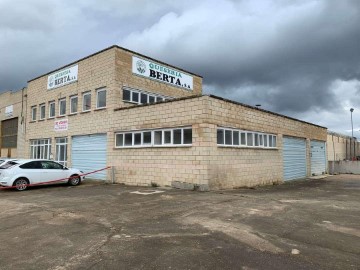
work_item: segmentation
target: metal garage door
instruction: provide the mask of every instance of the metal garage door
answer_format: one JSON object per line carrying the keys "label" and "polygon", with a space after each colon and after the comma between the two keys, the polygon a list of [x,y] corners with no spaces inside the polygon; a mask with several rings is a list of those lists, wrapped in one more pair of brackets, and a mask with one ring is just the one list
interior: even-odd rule
{"label": "metal garage door", "polygon": [[307,177],[306,176],[306,139],[301,139],[289,137],[283,137],[283,155],[284,177],[285,181],[303,178]]}
{"label": "metal garage door", "polygon": [[311,141],[311,174],[314,175],[320,175],[325,173],[326,169],[326,151],[325,142],[315,141]]}
{"label": "metal garage door", "polygon": [[[106,167],[107,147],[107,139],[106,134],[94,134],[92,135],[76,136],[72,137],[72,147],[71,151],[72,159],[72,167],[82,170],[86,173]],[[97,173],[91,174],[86,177],[95,179],[106,180],[106,170]]]}

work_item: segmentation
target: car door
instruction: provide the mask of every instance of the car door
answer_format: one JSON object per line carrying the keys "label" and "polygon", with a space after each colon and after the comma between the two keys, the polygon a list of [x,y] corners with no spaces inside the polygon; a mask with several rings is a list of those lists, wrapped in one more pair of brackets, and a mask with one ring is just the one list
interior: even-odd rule
{"label": "car door", "polygon": [[43,169],[40,161],[30,161],[19,166],[19,167],[21,170],[21,177],[25,177],[30,180],[30,184],[34,184],[43,182],[45,178],[45,176],[43,173]]}
{"label": "car door", "polygon": [[67,179],[63,179],[67,177],[67,170],[64,170],[62,165],[58,163],[51,161],[41,161],[41,164],[43,169],[44,179],[43,181],[46,182],[52,182],[56,183],[57,181],[58,180],[67,181]]}

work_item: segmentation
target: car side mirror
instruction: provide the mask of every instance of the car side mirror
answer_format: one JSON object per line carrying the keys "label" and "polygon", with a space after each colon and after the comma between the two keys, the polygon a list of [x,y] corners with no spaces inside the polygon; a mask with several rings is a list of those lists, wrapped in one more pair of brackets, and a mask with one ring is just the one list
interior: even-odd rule
{"label": "car side mirror", "polygon": [[62,169],[64,170],[68,170],[68,168],[64,166],[63,167]]}

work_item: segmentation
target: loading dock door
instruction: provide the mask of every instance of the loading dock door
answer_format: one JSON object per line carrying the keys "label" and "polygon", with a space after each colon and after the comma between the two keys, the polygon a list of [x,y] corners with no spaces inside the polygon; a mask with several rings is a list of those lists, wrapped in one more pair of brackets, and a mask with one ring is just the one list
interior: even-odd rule
{"label": "loading dock door", "polygon": [[[107,138],[106,134],[91,134],[93,135],[76,136],[72,137],[72,144],[71,155],[72,167],[79,169],[85,173],[86,173],[106,167],[107,147]],[[102,180],[106,180],[106,170],[100,172],[88,175],[87,178]]]}
{"label": "loading dock door", "polygon": [[314,175],[320,175],[325,173],[326,169],[326,151],[325,142],[315,141],[311,141],[311,174]]}
{"label": "loading dock door", "polygon": [[287,137],[283,136],[283,161],[284,181],[286,181],[304,178],[306,177],[306,140],[297,138]]}

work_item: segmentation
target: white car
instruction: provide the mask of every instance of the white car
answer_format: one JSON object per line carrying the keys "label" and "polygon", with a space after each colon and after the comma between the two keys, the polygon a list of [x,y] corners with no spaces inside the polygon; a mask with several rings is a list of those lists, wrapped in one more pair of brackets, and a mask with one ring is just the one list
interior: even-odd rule
{"label": "white car", "polygon": [[1,166],[7,162],[9,161],[16,160],[14,159],[0,157],[0,166]]}
{"label": "white car", "polygon": [[49,160],[11,160],[4,163],[0,167],[0,186],[13,187],[18,191],[22,191],[28,188],[28,185],[62,183],[67,183],[73,186],[79,185],[84,179],[83,172],[77,169],[72,168],[68,168],[56,162]]}

